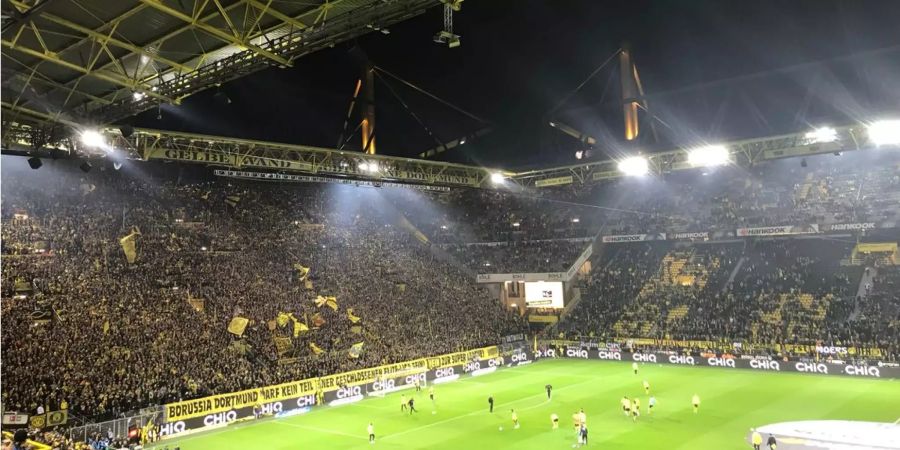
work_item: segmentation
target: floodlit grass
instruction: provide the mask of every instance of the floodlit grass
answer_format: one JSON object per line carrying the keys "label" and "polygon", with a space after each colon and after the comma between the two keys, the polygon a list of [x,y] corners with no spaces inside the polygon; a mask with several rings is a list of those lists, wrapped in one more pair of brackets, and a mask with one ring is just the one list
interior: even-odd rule
{"label": "floodlit grass", "polygon": [[[582,407],[586,413],[591,447],[605,449],[746,449],[745,437],[751,427],[784,421],[815,419],[836,419],[893,422],[900,417],[900,385],[896,381],[827,376],[645,364],[635,376],[627,363],[558,359],[437,386],[435,415],[426,390],[416,397],[419,414],[400,413],[400,392],[340,407],[320,407],[305,415],[249,422],[157,444],[157,448],[180,446],[182,450],[313,449],[535,449],[571,448],[576,441],[570,416]],[[623,395],[641,397],[642,415],[636,424],[624,416],[619,402]],[[658,402],[652,416],[647,414],[647,398],[640,383],[646,378]],[[689,399],[695,393],[701,397],[700,414],[693,414]],[[366,427],[373,420],[378,441],[370,447]],[[510,407],[518,412],[521,429],[512,429]],[[560,415],[560,429],[551,430],[550,413]],[[547,401],[544,386],[549,383],[554,387],[552,401]],[[489,414],[487,400],[490,394],[496,399],[495,411]]]}

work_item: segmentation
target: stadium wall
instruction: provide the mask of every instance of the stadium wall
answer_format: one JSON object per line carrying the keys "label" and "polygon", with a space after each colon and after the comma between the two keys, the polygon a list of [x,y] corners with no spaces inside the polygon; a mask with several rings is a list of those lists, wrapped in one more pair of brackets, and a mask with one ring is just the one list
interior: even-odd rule
{"label": "stadium wall", "polygon": [[786,372],[821,375],[835,375],[871,378],[900,379],[900,367],[871,365],[840,364],[821,362],[787,361],[771,359],[730,357],[722,356],[710,357],[690,356],[658,352],[654,353],[636,353],[603,349],[589,349],[577,347],[565,347],[558,355],[555,349],[534,352],[533,359],[561,357],[569,358],[663,364],[695,366],[717,368],[726,370],[741,369],[769,372]]}

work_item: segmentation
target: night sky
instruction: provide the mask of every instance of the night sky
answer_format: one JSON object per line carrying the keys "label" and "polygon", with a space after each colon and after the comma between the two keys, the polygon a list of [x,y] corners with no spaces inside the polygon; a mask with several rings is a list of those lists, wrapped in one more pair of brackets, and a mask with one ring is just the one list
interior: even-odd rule
{"label": "night sky", "polygon": [[[645,119],[640,143],[623,145],[617,66],[610,65],[553,116],[601,139],[594,157],[601,158],[637,151],[665,150],[673,146],[781,134],[823,124],[840,125],[900,113],[900,1],[883,0],[733,1],[670,0],[617,2],[593,0],[468,0],[454,17],[454,31],[461,36],[462,46],[453,50],[432,42],[432,35],[442,28],[442,12],[439,6],[414,19],[391,27],[389,36],[376,33],[297,60],[293,68],[266,70],[220,87],[233,103],[225,105],[215,99],[216,88],[186,99],[180,107],[165,107],[160,121],[155,110],[144,113],[134,121],[140,126],[336,148],[354,85],[360,73],[359,49],[375,64],[494,124],[493,133],[448,152],[442,159],[510,168],[575,162],[573,154],[581,144],[547,126],[547,112],[625,42],[631,46],[660,136],[654,142]],[[440,140],[449,141],[476,131],[483,125],[388,79],[376,83],[378,153],[410,157],[436,145],[391,92],[391,88]],[[358,135],[347,148],[359,149]]]}

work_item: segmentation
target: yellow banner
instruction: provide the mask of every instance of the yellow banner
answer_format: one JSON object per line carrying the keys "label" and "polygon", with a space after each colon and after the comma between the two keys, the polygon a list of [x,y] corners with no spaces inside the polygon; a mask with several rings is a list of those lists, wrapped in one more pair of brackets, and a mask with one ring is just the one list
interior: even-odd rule
{"label": "yellow banner", "polygon": [[538,315],[532,314],[528,316],[528,322],[543,323],[556,323],[558,320],[558,316],[552,315]]}
{"label": "yellow banner", "polygon": [[495,346],[483,348],[426,358],[428,369],[440,368],[450,366],[464,364],[476,358],[487,359],[494,357],[499,354],[499,349]]}
{"label": "yellow banner", "polygon": [[47,413],[46,424],[51,427],[66,424],[68,419],[67,414],[67,410],[60,410],[56,411],[52,411]]}
{"label": "yellow banner", "polygon": [[40,415],[33,415],[29,417],[29,424],[31,428],[35,428],[40,429],[46,427],[46,417],[45,413]]}
{"label": "yellow banner", "polygon": [[226,394],[211,396],[198,399],[179,402],[165,405],[166,422],[172,422],[259,404],[279,401],[291,398],[314,394],[317,386],[316,379],[309,379],[265,387],[252,389]]}
{"label": "yellow banner", "polygon": [[351,386],[373,382],[377,377],[387,377],[397,374],[402,374],[417,371],[423,371],[428,369],[427,362],[425,358],[421,359],[354,371],[325,377],[319,378],[319,386],[322,391],[329,391],[334,390],[343,385]]}
{"label": "yellow banner", "polygon": [[863,243],[857,244],[857,250],[860,252],[867,253],[878,252],[876,253],[889,252],[893,252],[897,251],[898,247],[898,243],[892,242],[894,243]]}
{"label": "yellow banner", "polygon": [[561,176],[563,177],[558,177],[539,180],[534,183],[535,187],[547,187],[552,186],[565,185],[573,183],[573,176]]}

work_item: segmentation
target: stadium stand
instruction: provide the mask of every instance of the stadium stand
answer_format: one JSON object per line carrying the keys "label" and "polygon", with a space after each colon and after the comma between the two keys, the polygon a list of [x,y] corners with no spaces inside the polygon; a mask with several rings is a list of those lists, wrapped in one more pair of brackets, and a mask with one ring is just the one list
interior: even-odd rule
{"label": "stadium stand", "polygon": [[[409,232],[398,226],[397,211],[376,190],[341,186],[306,187],[228,183],[178,185],[158,180],[136,180],[115,172],[85,174],[67,171],[38,179],[4,169],[3,286],[4,403],[27,412],[43,406],[53,410],[65,401],[76,416],[106,416],[150,404],[242,389],[496,343],[500,336],[521,331],[522,320],[502,308],[464,272],[436,256]],[[277,323],[275,333],[288,334],[278,355],[270,325],[288,317],[314,329],[294,337]],[[138,228],[136,263],[129,265],[117,240]],[[234,317],[250,319],[241,340],[227,330]],[[347,349],[356,342],[366,342],[360,358],[348,358]],[[295,263],[310,268],[307,283],[298,279]],[[338,305],[315,306],[319,296],[334,296]]]}
{"label": "stadium stand", "polygon": [[[893,163],[864,169],[835,163],[813,166],[800,184],[793,169],[711,174],[698,184],[677,176],[664,180],[645,180],[641,189],[633,189],[634,180],[620,180],[581,191],[551,188],[531,196],[471,190],[442,193],[330,185],[285,185],[189,176],[148,166],[146,173],[98,171],[87,174],[61,164],[47,164],[38,177],[3,166],[2,255],[4,404],[25,411],[58,408],[65,403],[73,417],[105,418],[139,407],[333,373],[497,343],[502,336],[526,331],[526,318],[505,310],[491,293],[472,282],[476,273],[565,271],[597,234],[733,230],[737,226],[858,220],[895,221],[900,184]],[[578,281],[580,300],[550,331],[574,337],[617,339],[637,337],[772,343],[849,343],[878,346],[895,359],[898,339],[897,270],[887,254],[863,252],[849,233],[835,238],[736,239],[733,234],[723,241],[652,241],[603,245],[592,260],[593,269]],[[135,244],[136,262],[127,262],[120,239],[130,235]],[[897,242],[896,230],[888,228],[874,242]],[[861,277],[870,273],[873,280],[863,296],[858,296]],[[240,333],[228,331],[234,318],[248,319]],[[357,358],[348,356],[348,349],[359,341],[366,345]]]}

